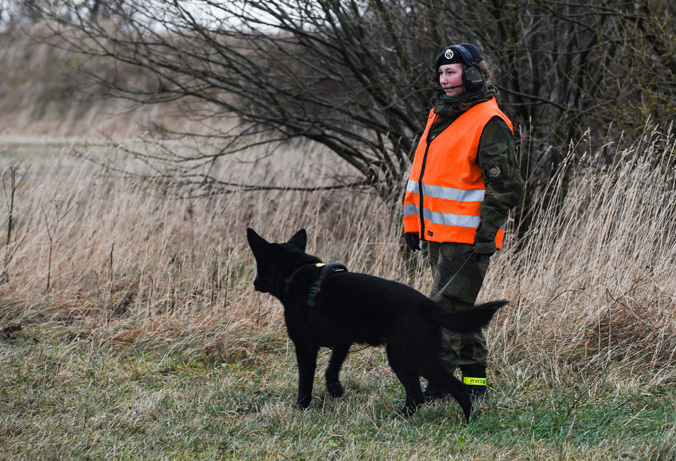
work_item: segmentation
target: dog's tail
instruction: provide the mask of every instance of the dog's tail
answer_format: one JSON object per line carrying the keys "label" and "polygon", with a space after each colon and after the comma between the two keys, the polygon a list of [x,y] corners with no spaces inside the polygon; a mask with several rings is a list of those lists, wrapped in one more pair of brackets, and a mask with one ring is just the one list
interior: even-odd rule
{"label": "dog's tail", "polygon": [[476,331],[488,325],[498,309],[509,302],[505,300],[501,300],[490,302],[456,311],[451,311],[441,307],[441,309],[432,309],[432,318],[440,324],[449,330],[462,333],[467,332]]}

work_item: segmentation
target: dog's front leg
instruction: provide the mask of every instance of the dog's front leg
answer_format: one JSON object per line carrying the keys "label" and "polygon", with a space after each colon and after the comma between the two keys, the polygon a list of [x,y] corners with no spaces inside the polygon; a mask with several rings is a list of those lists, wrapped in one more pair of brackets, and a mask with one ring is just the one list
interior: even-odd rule
{"label": "dog's front leg", "polygon": [[316,362],[319,347],[314,345],[302,344],[296,344],[296,352],[299,375],[298,394],[297,403],[302,409],[307,409],[312,399],[312,393],[314,376],[316,368]]}
{"label": "dog's front leg", "polygon": [[328,367],[325,375],[327,388],[330,394],[334,397],[341,397],[344,391],[339,379],[339,373],[343,363],[349,351],[350,345],[345,346],[338,346],[334,347]]}

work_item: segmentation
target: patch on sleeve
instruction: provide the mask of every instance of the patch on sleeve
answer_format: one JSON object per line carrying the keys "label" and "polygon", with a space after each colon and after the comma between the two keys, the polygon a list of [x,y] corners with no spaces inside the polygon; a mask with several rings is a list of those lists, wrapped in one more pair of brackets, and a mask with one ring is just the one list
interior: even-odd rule
{"label": "patch on sleeve", "polygon": [[484,176],[489,179],[494,180],[503,178],[504,174],[504,170],[502,166],[499,161],[493,161],[489,162],[484,166],[483,171]]}

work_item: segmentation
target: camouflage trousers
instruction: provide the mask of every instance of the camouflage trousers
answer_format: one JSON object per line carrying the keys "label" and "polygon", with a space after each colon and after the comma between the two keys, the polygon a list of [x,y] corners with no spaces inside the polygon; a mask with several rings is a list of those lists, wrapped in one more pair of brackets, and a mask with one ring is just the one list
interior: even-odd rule
{"label": "camouflage trousers", "polygon": [[[474,305],[481,287],[489,265],[490,257],[486,255],[475,255],[472,250],[472,245],[460,243],[446,243],[428,242],[429,259],[433,275],[433,283],[429,297],[434,297],[442,291],[437,298],[439,303],[451,310],[458,310]],[[482,331],[461,334],[442,329],[442,358],[449,366],[451,370],[455,370],[458,366],[475,365],[486,367],[488,354],[485,337]]]}

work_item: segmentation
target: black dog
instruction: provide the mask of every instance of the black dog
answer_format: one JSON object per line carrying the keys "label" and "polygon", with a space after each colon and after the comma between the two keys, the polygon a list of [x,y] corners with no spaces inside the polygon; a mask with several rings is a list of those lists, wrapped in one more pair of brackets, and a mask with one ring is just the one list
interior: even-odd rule
{"label": "black dog", "polygon": [[325,265],[316,257],[305,253],[307,238],[305,230],[300,230],[286,243],[269,243],[251,229],[247,229],[248,241],[257,262],[257,276],[253,284],[257,291],[271,293],[284,304],[287,331],[295,346],[299,371],[298,406],[307,409],[312,398],[312,389],[319,347],[328,347],[334,349],[325,375],[328,391],[334,398],[344,394],[338,376],[341,366],[353,343],[362,343],[374,346],[385,344],[389,364],[405,388],[406,400],[402,412],[410,416],[424,400],[420,384],[420,375],[452,395],[462,407],[465,416],[469,421],[471,405],[468,389],[449,371],[440,358],[441,326],[457,332],[474,331],[488,324],[496,311],[505,301],[492,302],[455,312],[451,312],[412,288],[396,282],[364,274],[349,272],[341,265]]}

